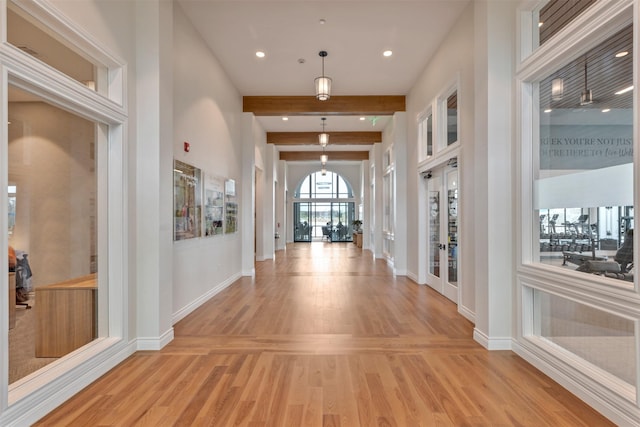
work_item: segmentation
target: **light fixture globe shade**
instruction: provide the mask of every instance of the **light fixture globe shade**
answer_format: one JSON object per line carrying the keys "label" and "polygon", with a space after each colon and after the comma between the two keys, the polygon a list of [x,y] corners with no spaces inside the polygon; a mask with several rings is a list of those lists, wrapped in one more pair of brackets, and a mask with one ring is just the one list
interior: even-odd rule
{"label": "light fixture globe shade", "polygon": [[330,98],[331,84],[332,80],[328,77],[323,76],[321,77],[317,77],[315,80],[316,95],[317,99],[321,101],[325,101]]}
{"label": "light fixture globe shade", "polygon": [[322,176],[326,176],[327,171],[326,168],[323,167],[321,170],[321,174]]}
{"label": "light fixture globe shade", "polygon": [[319,134],[319,143],[322,147],[326,147],[329,141],[329,134],[322,132],[324,133]]}
{"label": "light fixture globe shade", "polygon": [[328,159],[328,155],[324,154],[320,157],[321,162],[323,165],[327,163]]}
{"label": "light fixture globe shade", "polygon": [[580,105],[582,106],[591,104],[594,102],[593,97],[592,91],[588,89],[587,89],[581,93]]}
{"label": "light fixture globe shade", "polygon": [[552,80],[552,100],[557,101],[562,100],[564,92],[564,83],[562,78],[557,78]]}

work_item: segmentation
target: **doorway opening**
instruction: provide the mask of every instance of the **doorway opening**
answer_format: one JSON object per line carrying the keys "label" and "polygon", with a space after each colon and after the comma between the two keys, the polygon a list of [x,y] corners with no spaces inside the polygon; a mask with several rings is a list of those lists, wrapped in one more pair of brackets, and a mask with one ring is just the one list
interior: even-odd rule
{"label": "doorway opening", "polygon": [[352,223],[355,218],[355,202],[294,202],[294,242],[309,242],[313,240],[325,240],[331,242],[348,242],[352,241]]}
{"label": "doorway opening", "polygon": [[353,242],[353,222],[356,218],[355,200],[352,187],[343,177],[334,172],[322,172],[318,171],[307,175],[301,182],[294,194],[293,209],[293,242],[325,241],[332,242]]}

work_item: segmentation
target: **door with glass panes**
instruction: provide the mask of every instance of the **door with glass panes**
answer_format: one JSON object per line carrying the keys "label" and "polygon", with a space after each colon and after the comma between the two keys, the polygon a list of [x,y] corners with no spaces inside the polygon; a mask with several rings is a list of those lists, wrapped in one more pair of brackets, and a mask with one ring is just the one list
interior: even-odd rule
{"label": "door with glass panes", "polygon": [[459,222],[458,215],[458,172],[456,166],[445,166],[431,172],[427,186],[427,228],[428,232],[427,271],[427,283],[436,290],[454,302],[458,303],[458,256],[459,252],[458,227]]}

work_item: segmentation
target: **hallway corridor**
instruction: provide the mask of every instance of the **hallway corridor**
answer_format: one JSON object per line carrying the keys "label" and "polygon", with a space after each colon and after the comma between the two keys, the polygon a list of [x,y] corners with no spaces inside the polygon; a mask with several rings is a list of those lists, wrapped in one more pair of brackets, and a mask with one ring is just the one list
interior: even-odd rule
{"label": "hallway corridor", "polygon": [[242,278],[175,325],[175,339],[160,352],[138,352],[36,424],[43,426],[282,426],[537,426],[612,426],[606,419],[510,351],[488,352],[472,339],[473,325],[457,313],[455,305],[428,287],[417,285],[405,277],[394,277],[385,261],[372,259],[371,253],[352,244],[316,242],[289,244],[286,251],[277,251],[276,260],[256,263],[256,278]]}

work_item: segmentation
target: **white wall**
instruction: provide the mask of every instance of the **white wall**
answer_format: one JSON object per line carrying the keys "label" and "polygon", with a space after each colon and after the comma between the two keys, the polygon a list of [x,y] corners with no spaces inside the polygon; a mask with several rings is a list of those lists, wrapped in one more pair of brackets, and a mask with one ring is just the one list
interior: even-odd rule
{"label": "white wall", "polygon": [[[174,20],[174,158],[198,167],[205,172],[236,180],[237,197],[241,218],[243,209],[250,209],[241,202],[246,187],[242,185],[243,172],[242,157],[243,153],[242,134],[242,105],[240,96],[217,61],[181,10],[180,6],[175,6]],[[174,242],[173,261],[173,308],[174,320],[182,318],[219,290],[241,275],[241,233],[253,233],[253,230],[244,230],[245,223],[241,223],[239,233],[213,236]],[[191,150],[187,154],[183,150],[183,141],[190,142]]]}
{"label": "white wall", "polygon": [[382,165],[382,158],[383,148],[382,144],[375,144],[371,149],[369,155],[369,163],[374,165],[374,177],[370,177],[374,182],[373,194],[370,194],[371,200],[371,209],[369,213],[370,233],[370,248],[372,251],[373,257],[379,259],[383,258],[383,235],[382,231],[383,223],[383,192],[382,187],[384,171]]}
{"label": "white wall", "polygon": [[286,210],[287,202],[286,204],[287,186],[287,169],[286,162],[281,160],[277,160],[277,181],[275,213],[275,217],[276,227],[274,233],[279,233],[279,238],[276,242],[276,250],[284,250],[286,247],[286,232],[287,214]]}
{"label": "white wall", "polygon": [[[474,165],[474,146],[475,142],[474,125],[475,92],[474,83],[474,14],[473,3],[470,3],[442,43],[422,74],[407,96],[407,115],[408,131],[406,180],[408,197],[407,204],[407,222],[409,230],[418,230],[420,206],[418,194],[422,187],[422,179],[418,173],[419,148],[418,143],[418,116],[427,109],[438,95],[458,79],[459,139],[462,146],[459,158],[460,182],[460,251],[461,267],[460,276],[462,280],[459,308],[468,318],[476,311],[475,296],[475,282],[474,278],[476,254],[474,250],[476,226],[474,219],[475,194],[482,196],[483,192],[477,193],[474,187],[475,176]],[[419,234],[408,232],[407,237],[407,268],[409,277],[418,277],[419,264],[427,261],[419,259],[418,242]],[[484,223],[477,226],[483,227]]]}
{"label": "white wall", "polygon": [[476,119],[474,157],[476,170],[474,176],[475,193],[480,196],[476,200],[474,215],[476,240],[474,252],[477,256],[475,274],[477,307],[474,338],[490,349],[511,349],[511,338],[514,334],[513,309],[517,304],[512,297],[515,282],[514,269],[515,259],[513,245],[513,217],[515,213],[512,194],[515,180],[512,155],[513,85],[515,54],[515,4],[507,1],[475,2],[474,43],[476,86],[475,115]]}

